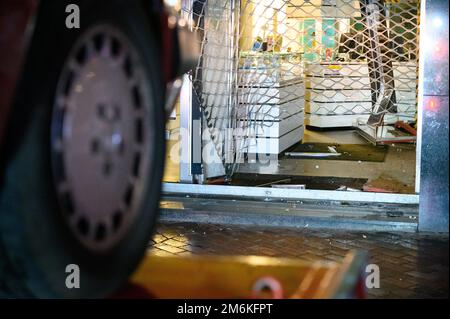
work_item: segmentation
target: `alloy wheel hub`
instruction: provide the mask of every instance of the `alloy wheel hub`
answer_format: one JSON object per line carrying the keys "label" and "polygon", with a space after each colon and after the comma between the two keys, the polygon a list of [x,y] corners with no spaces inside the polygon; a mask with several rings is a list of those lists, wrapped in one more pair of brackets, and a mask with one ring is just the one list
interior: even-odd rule
{"label": "alloy wheel hub", "polygon": [[150,147],[147,138],[150,134],[149,113],[150,94],[148,82],[135,48],[120,31],[112,27],[104,25],[95,27],[82,36],[69,55],[57,88],[52,124],[52,161],[56,188],[65,219],[76,238],[88,249],[98,251],[108,250],[118,243],[126,234],[135,217],[143,195],[144,183],[148,168]]}

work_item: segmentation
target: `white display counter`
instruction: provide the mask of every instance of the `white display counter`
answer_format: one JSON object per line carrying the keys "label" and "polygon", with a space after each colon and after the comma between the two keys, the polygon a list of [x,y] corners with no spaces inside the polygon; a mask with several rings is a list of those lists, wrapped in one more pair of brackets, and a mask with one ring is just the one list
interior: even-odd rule
{"label": "white display counter", "polygon": [[278,154],[302,140],[304,135],[304,108],[305,90],[303,77],[301,68],[293,64],[284,62],[279,66],[267,65],[263,67],[239,69],[237,121],[237,126],[244,129],[235,132],[237,137],[245,139],[245,153]]}
{"label": "white display counter", "polygon": [[[305,83],[306,87],[305,98],[306,125],[322,128],[345,127],[350,127],[355,125],[356,120],[368,119],[372,109],[371,90],[368,66],[366,62],[342,62],[336,63],[322,62],[320,63],[306,63],[305,68]],[[393,62],[394,80],[397,103],[397,113],[386,116],[386,121],[392,123],[398,120],[410,120],[414,118],[416,111],[416,64],[409,62]]]}

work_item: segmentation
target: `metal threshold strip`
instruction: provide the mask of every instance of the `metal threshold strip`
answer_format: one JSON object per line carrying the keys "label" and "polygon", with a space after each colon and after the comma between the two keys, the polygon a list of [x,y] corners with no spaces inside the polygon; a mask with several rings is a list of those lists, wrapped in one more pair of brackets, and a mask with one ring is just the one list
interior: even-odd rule
{"label": "metal threshold strip", "polygon": [[302,200],[314,200],[333,201],[356,202],[419,205],[419,195],[411,194],[376,193],[362,192],[330,191],[325,190],[291,189],[257,187],[239,186],[207,185],[193,184],[163,183],[163,194],[170,195],[170,194],[183,195],[208,196],[243,198],[265,199]]}

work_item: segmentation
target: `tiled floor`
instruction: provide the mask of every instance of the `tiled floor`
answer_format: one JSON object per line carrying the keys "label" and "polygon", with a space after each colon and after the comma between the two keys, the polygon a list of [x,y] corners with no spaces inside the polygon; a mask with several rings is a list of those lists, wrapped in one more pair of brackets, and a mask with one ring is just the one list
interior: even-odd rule
{"label": "tiled floor", "polygon": [[163,255],[204,254],[231,255],[258,255],[300,258],[306,260],[333,260],[340,261],[350,249],[364,249],[370,253],[370,263],[375,263],[380,267],[381,281],[381,288],[369,290],[369,298],[448,298],[449,266],[449,254],[448,236],[434,236],[411,233],[379,233],[339,232],[305,228],[297,230],[280,228],[264,228],[183,223],[166,223],[160,224],[152,244],[152,251],[156,254]]}
{"label": "tiled floor", "polygon": [[[351,178],[374,179],[382,177],[391,179],[405,185],[405,190],[409,192],[414,189],[415,181],[415,163],[416,157],[414,145],[406,144],[397,144],[389,146],[384,162],[348,161],[316,159],[286,160],[288,161],[273,161],[271,165],[264,165],[244,163],[239,166],[239,172],[244,173],[253,173],[283,175],[306,176]],[[350,130],[324,131],[316,131],[306,130],[305,133],[304,143],[328,143],[351,144],[367,144],[367,142],[354,131]],[[179,158],[177,148],[180,145],[177,140],[170,140],[167,145],[167,149],[164,182],[179,182]],[[173,139],[177,136],[173,134]]]}

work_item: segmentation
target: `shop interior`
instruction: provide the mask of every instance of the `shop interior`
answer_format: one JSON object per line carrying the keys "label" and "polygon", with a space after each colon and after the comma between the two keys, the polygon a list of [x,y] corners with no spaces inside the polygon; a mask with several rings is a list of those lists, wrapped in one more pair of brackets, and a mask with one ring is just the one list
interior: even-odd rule
{"label": "shop interior", "polygon": [[[201,126],[203,131],[201,148],[202,154],[207,144],[214,144],[210,151],[221,160],[222,170],[213,169],[202,159],[199,177],[193,183],[283,188],[376,192],[411,194],[416,193],[416,128],[418,97],[419,1],[385,1],[383,5],[373,7],[370,0],[356,1],[344,0],[326,1],[278,0],[216,1],[190,1],[185,11],[192,16],[203,45],[202,57],[196,70],[184,79],[191,84],[193,100],[197,100],[202,115]],[[191,148],[196,134],[189,135],[187,143],[181,136],[183,118],[192,113],[192,103],[186,104],[182,96],[166,127],[167,150],[164,182],[183,183],[182,148]],[[214,138],[213,130],[223,134],[224,138]]]}

